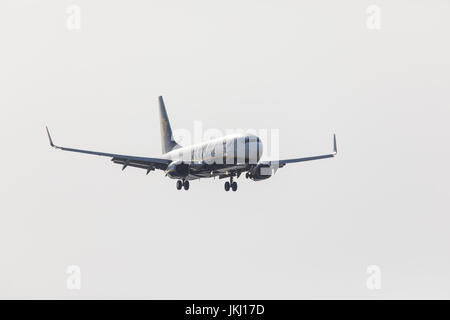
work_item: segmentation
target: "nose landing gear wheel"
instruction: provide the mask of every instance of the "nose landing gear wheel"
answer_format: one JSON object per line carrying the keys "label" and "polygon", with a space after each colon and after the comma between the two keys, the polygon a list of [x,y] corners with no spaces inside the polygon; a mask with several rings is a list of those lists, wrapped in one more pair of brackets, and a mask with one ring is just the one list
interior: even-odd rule
{"label": "nose landing gear wheel", "polygon": [[181,180],[178,180],[176,184],[176,186],[177,190],[181,190],[183,186],[183,184]]}
{"label": "nose landing gear wheel", "polygon": [[185,182],[183,184],[184,190],[189,190],[189,185],[190,187],[189,181],[185,180],[187,181],[183,181]]}
{"label": "nose landing gear wheel", "polygon": [[235,192],[235,190],[236,192],[238,187],[237,182],[232,182],[231,187],[233,189],[231,190]]}
{"label": "nose landing gear wheel", "polygon": [[230,184],[227,180],[227,182],[225,182],[224,188],[226,189],[224,190],[228,192],[230,189]]}

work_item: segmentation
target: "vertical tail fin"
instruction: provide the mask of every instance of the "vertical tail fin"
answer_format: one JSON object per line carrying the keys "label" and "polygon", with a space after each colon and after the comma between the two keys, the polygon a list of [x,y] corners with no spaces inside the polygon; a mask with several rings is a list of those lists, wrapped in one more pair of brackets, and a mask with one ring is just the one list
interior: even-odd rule
{"label": "vertical tail fin", "polygon": [[162,96],[160,96],[159,99],[160,120],[161,132],[161,136],[162,150],[163,154],[170,152],[172,150],[176,149],[180,147],[176,142],[173,137],[172,131],[170,123],[165,106]]}

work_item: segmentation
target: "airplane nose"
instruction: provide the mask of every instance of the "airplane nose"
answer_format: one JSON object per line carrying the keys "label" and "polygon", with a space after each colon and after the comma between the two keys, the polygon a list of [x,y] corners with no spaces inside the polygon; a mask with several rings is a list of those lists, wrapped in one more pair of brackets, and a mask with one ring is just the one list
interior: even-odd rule
{"label": "airplane nose", "polygon": [[258,137],[252,136],[250,138],[246,139],[245,146],[245,162],[249,164],[257,164],[262,156],[263,150],[262,142],[261,141]]}

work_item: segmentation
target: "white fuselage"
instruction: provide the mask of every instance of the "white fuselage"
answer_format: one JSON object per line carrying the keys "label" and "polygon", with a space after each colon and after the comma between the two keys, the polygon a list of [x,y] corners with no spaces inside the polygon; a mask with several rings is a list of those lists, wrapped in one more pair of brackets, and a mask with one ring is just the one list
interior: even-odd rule
{"label": "white fuselage", "polygon": [[[256,165],[262,156],[263,150],[263,146],[261,141],[257,136],[250,134],[236,134],[219,138],[205,142],[175,149],[165,154],[164,158],[180,163],[182,162],[191,164],[191,169],[192,173],[188,179],[193,179],[201,177],[210,177],[223,174],[230,170],[242,169],[247,168],[252,165]],[[172,178],[178,178],[175,174]]]}

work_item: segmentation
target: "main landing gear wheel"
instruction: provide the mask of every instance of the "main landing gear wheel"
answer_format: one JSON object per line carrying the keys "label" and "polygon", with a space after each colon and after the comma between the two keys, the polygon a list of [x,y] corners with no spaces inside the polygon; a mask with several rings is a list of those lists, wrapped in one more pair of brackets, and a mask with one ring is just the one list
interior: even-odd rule
{"label": "main landing gear wheel", "polygon": [[225,183],[224,187],[227,192],[230,190],[230,187],[233,191],[237,191],[238,186],[236,181],[235,183],[233,180],[233,177],[230,177],[230,181],[225,182]]}
{"label": "main landing gear wheel", "polygon": [[176,186],[177,190],[181,190],[183,186],[183,182],[180,180],[178,180],[176,184]]}
{"label": "main landing gear wheel", "polygon": [[190,181],[185,180],[183,184],[184,190],[189,190],[190,183],[188,182]]}

